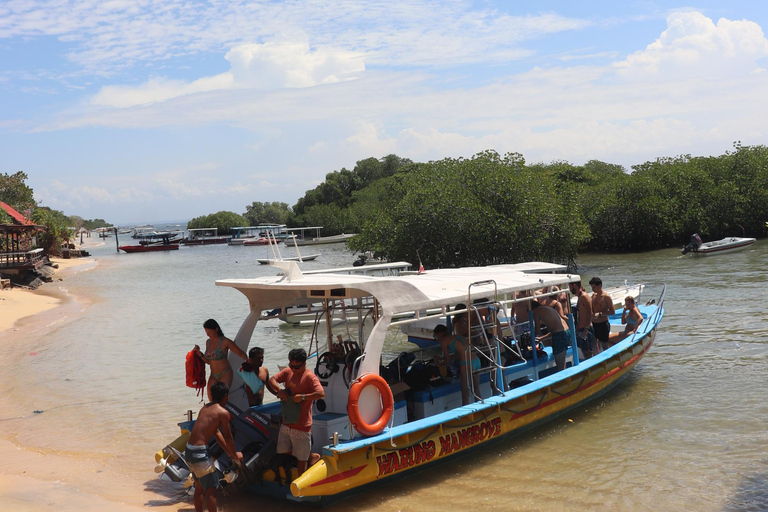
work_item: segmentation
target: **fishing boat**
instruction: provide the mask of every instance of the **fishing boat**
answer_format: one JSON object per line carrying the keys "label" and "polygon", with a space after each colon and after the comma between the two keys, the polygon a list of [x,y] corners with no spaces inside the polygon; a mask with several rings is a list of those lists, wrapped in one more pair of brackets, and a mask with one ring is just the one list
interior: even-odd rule
{"label": "fishing boat", "polygon": [[312,245],[330,244],[337,243],[342,243],[355,236],[355,234],[347,234],[341,233],[343,234],[321,237],[317,237],[309,239],[298,240],[297,244],[301,246]]}
{"label": "fishing boat", "polygon": [[255,238],[247,239],[243,241],[242,245],[247,246],[259,246],[270,245],[270,243],[277,244],[283,240],[277,239],[271,241],[265,237],[259,237]]}
{"label": "fishing boat", "polygon": [[224,235],[218,235],[218,228],[193,228],[188,230],[188,238],[181,243],[188,245],[203,245],[222,244],[226,243],[230,236]]}
{"label": "fishing boat", "polygon": [[127,253],[152,252],[160,251],[179,250],[179,244],[163,244],[161,245],[136,245],[120,246],[119,249]]}
{"label": "fishing boat", "polygon": [[[581,280],[577,274],[530,272],[525,265],[499,265],[484,267],[431,270],[411,275],[375,276],[348,273],[302,272],[295,261],[273,262],[283,271],[281,276],[246,279],[217,280],[216,285],[236,289],[248,300],[251,310],[233,341],[245,351],[263,311],[321,303],[330,305],[339,300],[357,301],[359,309],[357,329],[346,327],[335,333],[331,322],[316,323],[308,353],[316,357],[315,371],[325,389],[325,398],[314,402],[311,449],[322,457],[301,475],[274,452],[280,420],[279,401],[248,409],[247,398],[237,374],[226,406],[233,416],[235,444],[244,456],[244,466],[237,470],[222,449],[213,449],[217,470],[227,477],[226,493],[251,492],[302,501],[324,504],[459,457],[537,426],[610,391],[625,378],[651,348],[664,313],[665,287],[661,284],[654,299],[639,307],[644,319],[634,333],[598,355],[582,361],[570,317],[570,345],[566,353],[566,367],[558,372],[550,346],[526,353],[511,324],[501,325],[498,317],[512,318],[507,309],[555,292],[538,292],[554,286],[567,290],[569,283]],[[381,359],[396,356],[402,341],[397,330],[408,324],[435,318],[450,324],[455,314],[467,315],[470,332],[469,353],[483,362],[466,383],[470,393],[468,402],[463,400],[459,382],[448,375],[420,389],[405,382],[417,363],[403,369],[399,355],[393,361],[398,372],[382,371]],[[191,479],[181,453],[194,420],[181,423],[181,436],[156,453],[156,470],[165,478],[190,484]],[[612,329],[621,329],[619,314],[611,318]],[[430,351],[419,351],[420,360],[432,359]],[[229,354],[231,364],[237,364],[236,356]],[[527,264],[534,269],[543,264]]]}
{"label": "fishing boat", "polygon": [[755,243],[756,238],[744,237],[728,237],[717,241],[703,242],[698,234],[693,234],[690,241],[681,251],[683,255],[690,253],[698,255],[704,255],[721,254],[727,252],[734,252],[745,248]]}
{"label": "fishing boat", "polygon": [[242,227],[236,227],[232,228],[232,236],[226,240],[229,245],[269,245],[268,234],[279,242],[288,235],[283,230],[286,226],[277,224],[266,224],[264,225]]}
{"label": "fishing boat", "polygon": [[[304,256],[299,256],[287,257],[283,258],[283,261],[299,261],[297,262],[312,261],[321,255],[319,254],[312,254]],[[258,259],[257,260],[259,264],[265,264],[263,265],[269,264],[275,260],[266,258]]]}

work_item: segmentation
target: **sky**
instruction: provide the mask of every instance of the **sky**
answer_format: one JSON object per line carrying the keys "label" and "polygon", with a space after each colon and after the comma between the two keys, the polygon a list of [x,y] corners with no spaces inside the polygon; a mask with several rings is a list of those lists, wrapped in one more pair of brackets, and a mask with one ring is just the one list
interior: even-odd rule
{"label": "sky", "polygon": [[408,1],[314,0],[286,1],[233,0],[0,0],[0,173],[25,172],[40,204],[88,219],[101,218],[117,225],[183,220],[224,210],[242,213],[253,201],[294,203],[332,171],[353,168],[358,160],[393,154],[419,162],[470,156],[485,150],[522,153],[527,163],[565,161],[578,165],[594,159],[626,167],[663,157],[722,155],[738,140],[744,145],[765,145],[768,128],[768,2],[705,0],[691,4],[662,1]]}

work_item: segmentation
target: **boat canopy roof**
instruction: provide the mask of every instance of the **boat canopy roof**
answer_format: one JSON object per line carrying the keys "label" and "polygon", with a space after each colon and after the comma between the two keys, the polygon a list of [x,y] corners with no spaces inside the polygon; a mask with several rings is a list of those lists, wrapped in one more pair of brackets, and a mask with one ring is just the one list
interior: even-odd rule
{"label": "boat canopy roof", "polygon": [[239,290],[248,298],[252,308],[268,309],[315,302],[325,299],[359,298],[372,296],[378,301],[385,313],[397,313],[438,307],[467,301],[470,286],[473,299],[481,297],[493,297],[495,291],[504,294],[555,285],[563,286],[580,279],[578,275],[551,273],[557,270],[564,270],[565,266],[546,263],[531,263],[450,269],[429,270],[420,274],[402,276],[379,276],[327,273],[302,274],[295,262],[279,262],[286,272],[282,276],[248,279],[228,279],[215,281],[217,286],[228,286]]}

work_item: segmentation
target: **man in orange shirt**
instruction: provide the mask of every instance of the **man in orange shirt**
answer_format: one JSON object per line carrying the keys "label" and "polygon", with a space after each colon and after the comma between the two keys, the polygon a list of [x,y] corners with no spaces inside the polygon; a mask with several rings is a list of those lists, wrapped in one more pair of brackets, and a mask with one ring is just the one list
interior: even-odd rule
{"label": "man in orange shirt", "polygon": [[[290,454],[296,457],[298,476],[306,470],[308,461],[310,457],[311,445],[312,405],[315,400],[325,398],[324,390],[316,374],[306,368],[307,355],[305,349],[294,349],[289,352],[289,367],[275,374],[269,381],[271,389],[279,389],[277,396],[282,401],[291,401],[301,406],[297,421],[286,422],[285,417],[279,433],[276,451],[280,454]],[[281,389],[279,385],[285,383],[285,389]]]}

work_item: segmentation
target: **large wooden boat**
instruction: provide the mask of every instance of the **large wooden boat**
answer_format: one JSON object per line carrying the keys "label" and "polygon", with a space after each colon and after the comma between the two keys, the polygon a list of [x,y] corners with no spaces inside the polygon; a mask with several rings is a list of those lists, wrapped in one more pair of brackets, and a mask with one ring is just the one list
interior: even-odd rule
{"label": "large wooden boat", "polygon": [[[664,314],[664,286],[660,286],[655,297],[640,309],[644,318],[636,332],[593,358],[583,361],[572,333],[564,370],[557,371],[551,347],[525,354],[513,324],[500,325],[499,317],[512,318],[508,310],[541,297],[536,291],[555,286],[567,290],[569,283],[580,280],[579,275],[530,272],[547,264],[500,265],[487,267],[432,270],[412,275],[384,276],[332,273],[302,273],[296,262],[273,262],[284,271],[281,276],[251,279],[223,279],[215,284],[240,291],[250,303],[250,312],[233,341],[246,351],[257,323],[265,318],[261,312],[324,303],[328,310],[337,300],[358,304],[357,329],[346,326],[335,333],[332,322],[316,322],[308,353],[317,355],[315,371],[324,386],[325,398],[316,402],[313,409],[313,450],[322,458],[301,475],[274,462],[275,443],[280,421],[280,403],[270,403],[249,409],[239,376],[235,376],[228,407],[233,416],[235,441],[246,462],[237,479],[225,488],[225,493],[246,491],[323,504],[379,485],[502,440],[540,424],[611,390],[629,374],[651,347]],[[467,314],[471,338],[468,350],[483,363],[466,383],[470,390],[469,403],[463,404],[460,381],[447,376],[419,390],[404,383],[409,373],[418,371],[414,363],[405,374],[382,371],[382,357],[398,354],[403,335],[396,332],[403,326],[436,318],[449,324],[455,314]],[[181,423],[182,435],[156,454],[157,471],[174,481],[191,481],[181,453],[193,423]],[[217,469],[231,481],[234,466],[222,450],[214,450]],[[427,347],[418,359],[429,360],[432,354]],[[610,319],[614,329],[619,329],[619,314]],[[235,355],[230,355],[233,366],[239,363]],[[650,295],[646,284],[643,301]]]}

